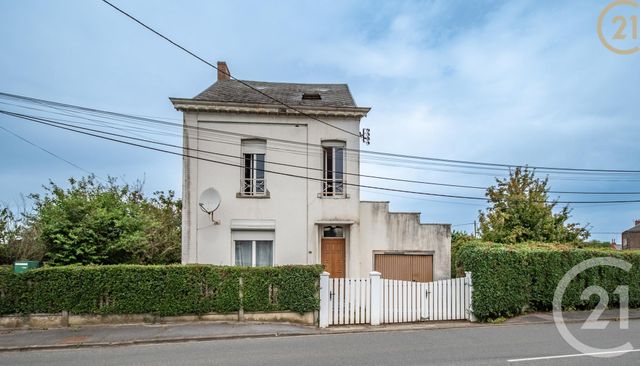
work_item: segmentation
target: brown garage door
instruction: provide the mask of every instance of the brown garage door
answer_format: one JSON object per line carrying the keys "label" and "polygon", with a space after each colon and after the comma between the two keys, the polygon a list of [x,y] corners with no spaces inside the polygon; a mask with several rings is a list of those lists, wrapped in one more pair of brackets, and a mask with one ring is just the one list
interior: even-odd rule
{"label": "brown garage door", "polygon": [[374,269],[382,274],[382,278],[389,279],[422,282],[431,282],[433,279],[433,255],[396,254],[375,254]]}

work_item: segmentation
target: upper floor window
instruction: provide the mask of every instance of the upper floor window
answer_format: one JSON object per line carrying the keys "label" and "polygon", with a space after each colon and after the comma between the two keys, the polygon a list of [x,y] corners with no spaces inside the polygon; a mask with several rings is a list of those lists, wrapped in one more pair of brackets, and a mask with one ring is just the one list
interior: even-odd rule
{"label": "upper floor window", "polygon": [[324,141],[323,146],[323,190],[322,192],[324,196],[343,196],[345,192],[344,187],[345,157],[345,143],[340,141]]}
{"label": "upper floor window", "polygon": [[265,164],[266,142],[263,140],[242,140],[243,168],[243,176],[241,180],[241,187],[240,194],[246,196],[261,196],[266,194],[265,171]]}

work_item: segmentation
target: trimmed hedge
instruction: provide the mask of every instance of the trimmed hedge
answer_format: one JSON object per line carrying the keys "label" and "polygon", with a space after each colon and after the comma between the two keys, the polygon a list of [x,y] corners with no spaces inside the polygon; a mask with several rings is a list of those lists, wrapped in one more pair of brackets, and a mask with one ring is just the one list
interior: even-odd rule
{"label": "trimmed hedge", "polygon": [[226,313],[238,311],[241,307],[246,311],[293,311],[302,313],[319,309],[318,280],[323,266],[285,266],[258,268],[203,265],[169,265],[165,266],[121,265],[105,266],[74,266],[42,268],[19,274],[0,270],[0,314],[58,313],[65,310],[75,314],[141,314],[148,313],[164,316],[188,314],[201,314],[213,312]]}
{"label": "trimmed hedge", "polygon": [[607,249],[579,248],[569,245],[533,243],[508,245],[473,241],[462,245],[455,251],[455,265],[458,272],[471,271],[473,276],[473,308],[475,316],[482,321],[503,317],[511,317],[526,311],[550,311],[555,290],[560,280],[573,266],[587,259],[598,257],[614,257],[630,262],[633,266],[630,272],[607,266],[594,267],[581,273],[571,282],[563,298],[563,309],[580,310],[593,309],[600,299],[595,295],[588,300],[581,300],[580,295],[585,288],[592,285],[602,286],[609,294],[609,307],[619,307],[619,297],[612,293],[618,285],[629,285],[629,307],[634,308],[640,307],[640,251],[619,251]]}

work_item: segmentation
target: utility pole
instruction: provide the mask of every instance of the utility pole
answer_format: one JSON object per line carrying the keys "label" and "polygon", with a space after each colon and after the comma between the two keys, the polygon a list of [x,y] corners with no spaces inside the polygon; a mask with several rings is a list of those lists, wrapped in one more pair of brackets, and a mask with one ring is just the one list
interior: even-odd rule
{"label": "utility pole", "polygon": [[477,232],[477,223],[475,219],[474,222],[474,238],[477,238],[478,237]]}

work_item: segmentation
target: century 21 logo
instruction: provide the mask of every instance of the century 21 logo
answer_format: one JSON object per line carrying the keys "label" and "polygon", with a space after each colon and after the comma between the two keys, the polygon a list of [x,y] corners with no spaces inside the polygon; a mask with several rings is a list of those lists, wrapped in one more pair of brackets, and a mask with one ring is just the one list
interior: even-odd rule
{"label": "century 21 logo", "polygon": [[606,48],[613,52],[625,55],[632,54],[640,50],[640,45],[638,23],[638,13],[640,13],[640,4],[634,0],[617,0],[606,6],[599,15],[597,29],[599,39]]}

